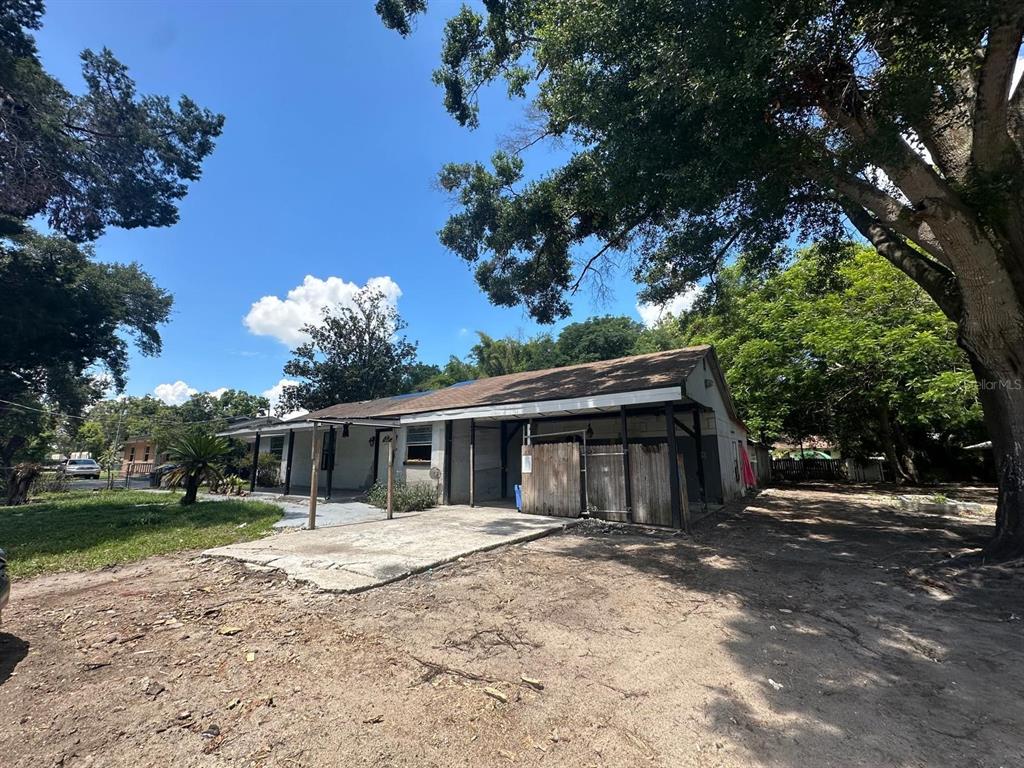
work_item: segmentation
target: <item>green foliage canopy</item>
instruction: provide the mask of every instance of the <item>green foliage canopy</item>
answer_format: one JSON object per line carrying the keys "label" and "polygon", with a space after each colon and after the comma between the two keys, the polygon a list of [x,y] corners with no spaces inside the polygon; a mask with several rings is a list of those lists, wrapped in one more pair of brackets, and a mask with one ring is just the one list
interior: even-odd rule
{"label": "green foliage canopy", "polygon": [[110,382],[121,389],[127,368],[128,340],[133,339],[143,355],[158,354],[161,344],[158,326],[168,318],[172,301],[137,264],[106,264],[93,261],[90,246],[78,246],[63,238],[25,233],[13,239],[0,239],[0,313],[5,331],[0,336],[0,398],[8,403],[0,403],[0,464],[5,465],[44,426],[32,410],[43,405],[75,413],[96,399]]}
{"label": "green foliage canopy", "polygon": [[108,50],[82,52],[82,74],[86,88],[85,94],[74,95],[42,67],[31,33],[41,27],[42,0],[9,0],[0,6],[0,115],[4,127],[0,134],[0,164],[4,174],[0,192],[0,233],[19,232],[25,220],[43,214],[52,228],[77,241],[96,239],[109,226],[127,228],[171,225],[178,220],[177,203],[187,194],[187,182],[199,179],[202,160],[212,152],[215,138],[220,135],[225,118],[202,107],[183,95],[175,107],[167,97],[138,94],[125,66]]}
{"label": "green foliage canopy", "polygon": [[399,333],[407,326],[396,310],[379,291],[368,290],[355,294],[351,306],[326,307],[321,324],[304,326],[303,331],[310,337],[310,341],[297,347],[284,368],[285,375],[299,377],[300,384],[285,389],[279,407],[280,413],[299,409],[316,410],[336,403],[380,398],[400,393],[408,384],[408,373],[416,358],[416,346]]}
{"label": "green foliage canopy", "polygon": [[750,278],[739,264],[722,271],[717,301],[697,306],[674,331],[679,344],[710,343],[716,347],[737,405],[753,434],[768,441],[785,436],[795,440],[817,434],[835,440],[846,455],[864,456],[879,453],[901,457],[900,467],[907,469],[915,451],[933,442],[960,445],[980,434],[981,416],[972,373],[964,353],[956,344],[956,328],[920,288],[867,247],[854,247],[836,263],[816,248],[802,252],[786,270],[767,278]]}

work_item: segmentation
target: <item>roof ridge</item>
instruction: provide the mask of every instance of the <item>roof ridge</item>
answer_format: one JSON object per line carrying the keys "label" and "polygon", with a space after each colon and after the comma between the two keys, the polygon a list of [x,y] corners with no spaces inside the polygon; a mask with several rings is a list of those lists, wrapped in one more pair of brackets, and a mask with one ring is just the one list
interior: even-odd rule
{"label": "roof ridge", "polygon": [[654,352],[623,356],[567,365],[521,371],[493,376],[486,376],[449,385],[433,392],[442,392],[454,387],[470,383],[484,381],[494,381],[509,377],[521,376],[529,374],[539,374],[557,371],[565,371],[600,364],[614,363],[629,360],[636,360],[644,358],[651,358],[672,353],[686,351],[709,350],[713,346],[709,344],[699,344]]}

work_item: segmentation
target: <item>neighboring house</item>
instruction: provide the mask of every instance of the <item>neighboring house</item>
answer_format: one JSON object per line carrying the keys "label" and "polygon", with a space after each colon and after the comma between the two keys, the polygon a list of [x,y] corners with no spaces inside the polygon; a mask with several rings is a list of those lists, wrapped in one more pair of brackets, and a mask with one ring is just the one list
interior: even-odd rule
{"label": "neighboring house", "polygon": [[122,468],[134,472],[151,470],[155,465],[165,462],[167,458],[166,452],[161,452],[151,436],[138,436],[129,438],[124,441],[121,458]]}
{"label": "neighboring house", "polygon": [[[516,486],[522,486],[524,510],[574,516],[585,510],[606,518],[679,526],[688,507],[721,504],[745,492],[751,473],[743,470],[748,435],[736,412],[713,348],[701,346],[670,351],[463,382],[444,389],[368,401],[338,404],[279,424],[233,427],[220,434],[250,441],[258,453],[271,452],[279,456],[285,492],[308,492],[311,475],[311,449],[314,428],[323,436],[319,457],[318,496],[341,490],[359,490],[386,479],[388,444],[394,435],[396,480],[434,484],[442,504],[509,504]],[[679,471],[672,476],[673,451]]]}

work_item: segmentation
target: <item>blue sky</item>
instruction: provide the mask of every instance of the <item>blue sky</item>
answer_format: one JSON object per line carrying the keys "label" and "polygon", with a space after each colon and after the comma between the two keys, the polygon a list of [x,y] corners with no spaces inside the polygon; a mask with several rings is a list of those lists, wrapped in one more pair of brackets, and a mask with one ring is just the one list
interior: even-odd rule
{"label": "blue sky", "polygon": [[[401,296],[396,301],[424,361],[439,363],[467,352],[476,329],[495,335],[535,333],[538,329],[521,310],[492,307],[478,289],[467,265],[439,245],[436,235],[451,209],[447,198],[433,187],[434,176],[444,161],[485,159],[522,121],[522,103],[508,102],[499,88],[485,97],[480,128],[472,132],[458,126],[442,108],[442,94],[429,77],[437,65],[443,22],[458,6],[437,0],[412,37],[404,39],[382,27],[369,0],[336,3],[150,2],[50,2],[37,41],[46,67],[74,90],[81,88],[79,51],[107,46],[129,67],[141,93],[187,95],[227,117],[224,135],[182,207],[180,224],[167,229],[111,231],[95,244],[101,260],[138,261],[176,298],[172,321],[163,329],[164,349],[159,359],[133,356],[127,392],[135,396],[158,391],[167,397],[228,387],[262,393],[280,381],[295,323],[318,301],[341,297],[373,277],[388,278],[378,284]],[[636,288],[624,273],[611,282],[611,297],[579,296],[573,319],[607,313],[636,314]],[[543,169],[559,161],[558,151],[540,147],[529,158],[528,168]],[[289,301],[288,292],[303,285],[307,275],[314,278]],[[255,313],[248,328],[243,320],[264,296]]]}

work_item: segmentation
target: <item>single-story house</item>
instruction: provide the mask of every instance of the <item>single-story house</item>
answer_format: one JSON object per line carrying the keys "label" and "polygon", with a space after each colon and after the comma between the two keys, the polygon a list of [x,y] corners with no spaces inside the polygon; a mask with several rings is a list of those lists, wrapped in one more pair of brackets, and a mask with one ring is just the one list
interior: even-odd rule
{"label": "single-story house", "polygon": [[318,434],[318,496],[362,490],[386,479],[389,443],[393,443],[394,478],[407,483],[428,483],[435,487],[439,504],[510,505],[519,486],[523,511],[571,516],[587,513],[610,519],[683,527],[690,508],[719,505],[743,493],[754,482],[746,447],[747,432],[737,415],[713,348],[707,345],[463,382],[446,388],[374,400],[338,404],[277,424],[230,428],[219,434],[249,441],[256,453],[272,452],[280,457],[283,493],[309,493],[314,434]]}

